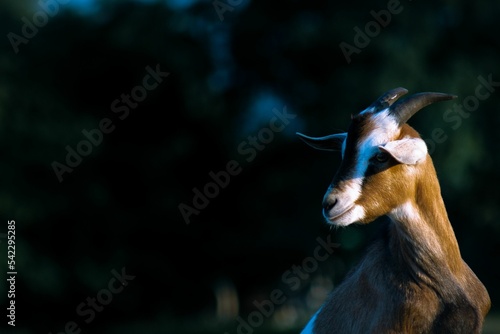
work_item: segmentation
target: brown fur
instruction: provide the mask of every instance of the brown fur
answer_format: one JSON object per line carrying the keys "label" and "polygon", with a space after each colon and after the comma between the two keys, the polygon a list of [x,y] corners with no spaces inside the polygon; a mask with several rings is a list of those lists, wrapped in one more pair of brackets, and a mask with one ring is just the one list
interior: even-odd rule
{"label": "brown fur", "polygon": [[[333,292],[318,314],[314,329],[317,334],[344,333],[376,334],[385,333],[480,333],[484,318],[490,307],[490,299],[484,286],[463,260],[440,193],[440,187],[431,158],[429,154],[423,163],[415,165],[391,164],[384,169],[365,177],[361,195],[357,202],[363,206],[367,214],[361,223],[367,223],[387,213],[391,218],[386,230],[369,249],[361,262]],[[418,211],[419,220],[412,217],[399,217],[390,213],[404,203],[411,203]],[[407,136],[420,138],[417,132],[408,125],[404,125],[397,139]],[[370,126],[365,124],[360,131],[361,136]]]}

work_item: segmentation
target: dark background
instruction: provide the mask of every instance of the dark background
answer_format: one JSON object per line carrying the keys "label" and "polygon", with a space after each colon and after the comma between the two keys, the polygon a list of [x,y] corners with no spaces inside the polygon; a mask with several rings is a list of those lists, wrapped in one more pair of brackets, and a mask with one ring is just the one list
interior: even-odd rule
{"label": "dark background", "polygon": [[[321,217],[321,199],[340,162],[339,155],[310,150],[293,134],[298,131],[317,136],[347,129],[351,114],[361,111],[386,90],[401,86],[413,92],[436,91],[458,94],[458,100],[429,106],[409,122],[428,140],[438,128],[447,139],[431,148],[432,156],[441,182],[442,192],[463,256],[489,290],[493,306],[484,332],[494,333],[500,295],[498,262],[500,233],[498,132],[500,86],[464,117],[450,112],[448,121],[444,113],[453,106],[472,102],[481,78],[500,82],[499,1],[389,1],[228,1],[94,1],[92,5],[76,0],[54,7],[54,1],[2,0],[0,13],[0,208],[3,224],[0,233],[7,233],[7,220],[16,220],[16,333],[59,333],[74,325],[84,333],[297,333],[360,256],[380,223],[330,230]],[[53,168],[54,161],[66,165],[67,145],[74,150],[85,138],[82,131],[96,129],[104,118],[115,126],[60,183]],[[184,221],[179,204],[193,206],[194,188],[201,191],[212,179],[209,172],[220,173],[232,159],[241,167],[224,188],[217,189],[204,208]],[[142,84],[147,66],[171,73],[123,118],[111,108],[112,102]],[[312,259],[319,237],[326,241],[328,235],[341,246],[328,258],[291,286],[282,275]],[[0,299],[7,306],[7,241],[1,234]],[[286,300],[260,319],[255,305],[270,299],[273,289],[281,292]],[[93,319],[76,311],[79,305],[96,296],[107,302]],[[13,47],[12,34],[23,37],[22,28],[36,16],[41,24],[34,36]],[[270,137],[267,129],[277,110],[296,116]],[[118,293],[109,293],[115,271],[133,276]],[[398,10],[381,27],[375,23],[374,14],[395,5]],[[251,137],[260,134],[268,141],[251,155]],[[358,48],[348,63],[340,47],[342,42]],[[51,15],[44,23],[41,3],[52,3]],[[372,37],[356,39],[356,26],[363,32],[368,24]],[[245,328],[240,319],[258,325]],[[8,332],[5,314],[1,332]]]}

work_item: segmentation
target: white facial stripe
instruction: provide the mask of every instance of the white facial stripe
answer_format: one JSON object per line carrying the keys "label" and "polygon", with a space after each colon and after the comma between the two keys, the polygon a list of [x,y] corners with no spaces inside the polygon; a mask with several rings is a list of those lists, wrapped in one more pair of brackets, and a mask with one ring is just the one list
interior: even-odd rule
{"label": "white facial stripe", "polygon": [[389,114],[389,108],[387,108],[373,115],[371,119],[376,125],[376,129],[381,129],[385,131],[387,135],[395,135],[400,129],[399,123],[395,120],[393,116]]}
{"label": "white facial stripe", "polygon": [[369,160],[378,150],[378,146],[386,143],[392,139],[396,135],[399,130],[398,123],[388,113],[390,109],[385,109],[378,113],[374,114],[371,119],[375,124],[374,128],[365,140],[358,144],[358,157],[355,174],[355,178],[363,178],[367,169]]}
{"label": "white facial stripe", "polygon": [[[361,194],[361,188],[366,171],[369,163],[369,159],[379,150],[378,146],[386,143],[396,136],[399,129],[398,123],[388,114],[389,109],[385,109],[372,116],[371,121],[375,122],[374,130],[361,142],[357,146],[358,154],[357,161],[354,172],[351,179],[347,182],[345,190],[347,196],[351,199],[353,203],[358,199]],[[343,147],[343,152],[345,149],[345,141]]]}

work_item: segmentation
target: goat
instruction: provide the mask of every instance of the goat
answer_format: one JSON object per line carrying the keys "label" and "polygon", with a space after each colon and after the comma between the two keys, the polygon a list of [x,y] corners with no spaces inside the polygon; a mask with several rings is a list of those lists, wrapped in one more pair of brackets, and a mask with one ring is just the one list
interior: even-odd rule
{"label": "goat", "polygon": [[437,176],[425,143],[416,131],[406,123],[417,111],[434,102],[449,100],[457,96],[441,93],[429,92],[414,94],[403,100],[395,101],[409,91],[400,87],[388,91],[362,112],[353,116],[348,132],[319,137],[312,137],[297,133],[304,142],[316,149],[341,151],[342,160],[339,168],[323,199],[323,215],[327,222],[335,226],[347,226],[353,223],[367,224],[384,215],[389,217],[386,228],[368,249],[361,261],[333,291],[302,332],[318,334],[366,333],[480,333],[484,319],[490,308],[490,298],[485,287],[461,257],[460,250],[443,201]]}

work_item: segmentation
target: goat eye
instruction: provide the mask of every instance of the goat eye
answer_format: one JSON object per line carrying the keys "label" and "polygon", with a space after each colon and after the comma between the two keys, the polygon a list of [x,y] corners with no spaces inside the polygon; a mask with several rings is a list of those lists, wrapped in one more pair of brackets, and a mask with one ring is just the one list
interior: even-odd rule
{"label": "goat eye", "polygon": [[375,156],[376,161],[382,163],[388,161],[389,157],[389,154],[385,152],[378,152]]}

